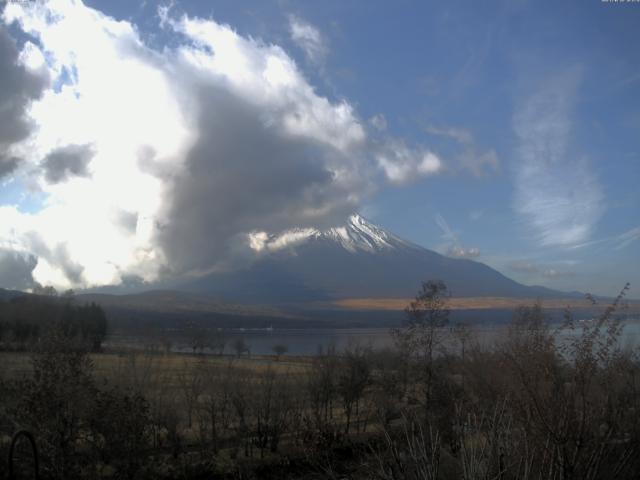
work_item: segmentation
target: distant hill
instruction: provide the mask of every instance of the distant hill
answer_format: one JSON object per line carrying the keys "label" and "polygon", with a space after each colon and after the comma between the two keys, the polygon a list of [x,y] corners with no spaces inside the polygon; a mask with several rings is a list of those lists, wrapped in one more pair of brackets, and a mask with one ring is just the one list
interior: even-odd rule
{"label": "distant hill", "polygon": [[8,301],[14,298],[24,296],[29,294],[26,293],[21,291],[13,290],[9,290],[1,288],[0,289],[0,301]]}
{"label": "distant hill", "polygon": [[131,311],[140,311],[178,314],[182,313],[197,314],[220,314],[244,316],[268,316],[285,318],[289,316],[286,312],[271,306],[244,305],[224,303],[206,295],[172,290],[153,290],[145,292],[132,294],[119,295],[95,293],[78,294],[75,299],[81,303],[89,303],[94,302],[108,309],[114,308],[125,309]]}

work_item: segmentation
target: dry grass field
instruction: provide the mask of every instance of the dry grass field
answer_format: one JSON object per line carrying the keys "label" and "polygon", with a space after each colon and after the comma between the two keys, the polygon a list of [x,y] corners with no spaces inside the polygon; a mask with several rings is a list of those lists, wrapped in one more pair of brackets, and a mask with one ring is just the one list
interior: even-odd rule
{"label": "dry grass field", "polygon": [[[483,297],[455,297],[448,300],[448,307],[452,310],[512,309],[524,305],[533,305],[537,299],[527,298]],[[401,298],[351,298],[336,301],[335,304],[344,308],[356,310],[374,310],[403,311],[413,299]],[[590,301],[585,298],[568,298],[566,299],[545,299],[540,302],[544,309],[563,309],[567,307],[574,309],[588,309],[593,307]],[[640,313],[640,301],[631,299],[628,303],[628,313]],[[604,308],[608,305],[604,301],[598,308]]]}
{"label": "dry grass field", "polygon": [[[151,375],[162,375],[171,378],[186,370],[190,370],[197,366],[204,367],[226,367],[231,361],[236,368],[253,372],[258,374],[270,369],[278,373],[303,373],[307,371],[311,362],[311,358],[298,356],[292,357],[284,356],[279,360],[274,356],[247,356],[239,357],[228,355],[221,356],[209,355],[197,355],[178,353],[149,353],[138,351],[128,352],[109,352],[90,355],[96,374],[101,378],[109,380],[118,380],[140,374]],[[31,372],[30,360],[32,353],[28,352],[0,352],[0,371],[5,378],[14,378]]]}

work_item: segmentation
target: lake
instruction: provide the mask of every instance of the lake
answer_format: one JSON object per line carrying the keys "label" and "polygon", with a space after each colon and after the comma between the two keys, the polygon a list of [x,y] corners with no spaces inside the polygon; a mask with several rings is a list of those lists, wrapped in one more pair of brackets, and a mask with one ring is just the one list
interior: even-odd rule
{"label": "lake", "polygon": [[[222,337],[226,343],[224,354],[234,354],[233,344],[236,340],[242,339],[253,355],[273,355],[273,346],[282,345],[286,347],[288,355],[313,355],[333,347],[338,352],[342,352],[349,347],[357,345],[371,347],[375,349],[383,349],[394,345],[389,328],[353,328],[347,329],[301,328],[299,329],[223,329],[212,332],[208,335]],[[159,336],[145,336],[111,335],[105,343],[105,347],[118,348],[132,348],[139,349],[146,346],[159,349],[163,341]],[[472,338],[471,342],[476,342],[486,347],[506,336],[507,330],[506,325],[489,325],[471,328]],[[631,318],[625,322],[620,339],[620,348],[634,348],[640,346],[640,318]],[[183,332],[171,332],[171,351],[188,353],[192,351],[190,338]],[[572,331],[564,330],[559,332],[559,338],[567,338],[579,334],[580,329]],[[444,329],[444,337],[452,337],[446,334],[450,329]],[[205,348],[204,353],[214,353],[214,351]]]}

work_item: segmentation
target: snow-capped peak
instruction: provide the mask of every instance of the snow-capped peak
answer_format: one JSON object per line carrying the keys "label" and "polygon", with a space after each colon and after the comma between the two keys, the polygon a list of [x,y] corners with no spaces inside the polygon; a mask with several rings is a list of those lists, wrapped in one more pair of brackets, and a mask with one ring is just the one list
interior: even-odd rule
{"label": "snow-capped peak", "polygon": [[369,222],[358,214],[350,215],[346,225],[325,230],[320,230],[312,228],[296,228],[288,230],[276,235],[270,235],[265,232],[255,232],[249,235],[249,244],[254,251],[276,251],[297,246],[313,239],[322,239],[334,242],[350,252],[364,251],[370,253],[410,246],[407,242],[375,225]]}
{"label": "snow-capped peak", "polygon": [[322,232],[322,236],[338,242],[344,248],[350,251],[365,251],[372,252],[397,248],[400,246],[405,246],[406,242],[375,225],[369,222],[358,214],[350,215],[349,221],[346,226],[334,228]]}

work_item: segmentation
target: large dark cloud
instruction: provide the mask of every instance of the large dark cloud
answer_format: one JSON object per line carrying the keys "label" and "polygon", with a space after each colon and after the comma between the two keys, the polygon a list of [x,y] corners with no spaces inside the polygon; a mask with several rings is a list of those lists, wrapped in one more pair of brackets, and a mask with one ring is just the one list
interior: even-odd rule
{"label": "large dark cloud", "polygon": [[349,199],[349,184],[341,182],[328,167],[344,153],[316,141],[287,134],[274,122],[265,121],[265,112],[221,87],[208,86],[200,91],[199,139],[188,154],[186,168],[171,183],[168,208],[160,233],[160,242],[173,270],[184,271],[210,267],[233,250],[241,249],[240,240],[242,232],[264,229],[275,231],[296,226],[318,226],[318,222],[326,222],[327,226],[341,223],[355,206]]}
{"label": "large dark cloud", "polygon": [[25,290],[34,286],[33,271],[37,264],[37,258],[32,255],[8,250],[4,249],[0,249],[0,288]]}
{"label": "large dark cloud", "polygon": [[17,165],[14,157],[5,157],[8,148],[14,143],[26,138],[30,132],[31,126],[25,115],[26,109],[32,100],[38,98],[46,84],[46,79],[42,76],[32,73],[19,63],[19,52],[15,42],[8,33],[5,27],[0,26],[0,177],[11,172]]}
{"label": "large dark cloud", "polygon": [[69,145],[55,149],[49,153],[42,162],[46,180],[50,183],[57,183],[63,181],[72,176],[89,176],[88,164],[95,153],[90,145]]}

